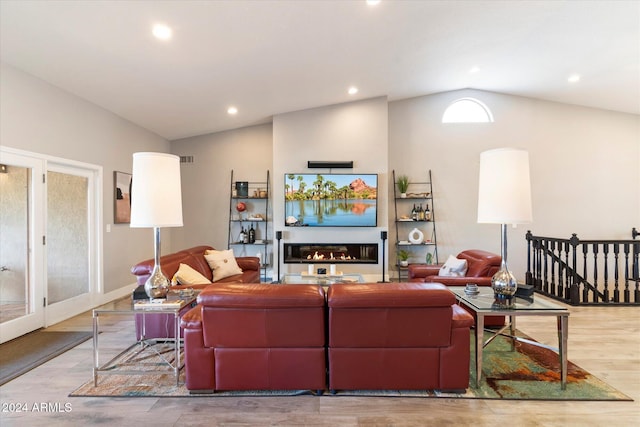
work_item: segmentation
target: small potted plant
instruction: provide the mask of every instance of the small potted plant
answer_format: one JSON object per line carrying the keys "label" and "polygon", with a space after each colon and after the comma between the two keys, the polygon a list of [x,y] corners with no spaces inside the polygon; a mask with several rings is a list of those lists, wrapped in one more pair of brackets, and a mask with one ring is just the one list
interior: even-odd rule
{"label": "small potted plant", "polygon": [[433,254],[431,253],[427,253],[426,256],[426,264],[430,265],[433,264]]}
{"label": "small potted plant", "polygon": [[408,265],[408,259],[410,255],[410,253],[406,250],[402,249],[398,251],[397,256],[399,261],[399,265],[402,267],[407,267]]}
{"label": "small potted plant", "polygon": [[409,184],[409,180],[408,176],[404,175],[400,175],[397,182],[398,188],[400,192],[400,197],[402,198],[406,198],[407,194],[406,195],[408,188]]}

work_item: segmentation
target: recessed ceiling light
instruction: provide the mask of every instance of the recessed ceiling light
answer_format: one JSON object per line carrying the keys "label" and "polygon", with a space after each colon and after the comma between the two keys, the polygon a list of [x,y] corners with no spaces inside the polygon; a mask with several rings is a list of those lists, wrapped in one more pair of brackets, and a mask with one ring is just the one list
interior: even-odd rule
{"label": "recessed ceiling light", "polygon": [[579,81],[581,77],[579,74],[573,74],[568,78],[568,82],[573,83],[575,83]]}
{"label": "recessed ceiling light", "polygon": [[366,0],[367,5],[372,6],[374,6],[380,3],[382,1],[380,0]]}
{"label": "recessed ceiling light", "polygon": [[238,109],[236,107],[232,106],[227,109],[228,114],[233,115],[237,114],[238,113]]}
{"label": "recessed ceiling light", "polygon": [[469,73],[476,73],[480,71],[480,68],[477,66],[473,66],[469,71]]}
{"label": "recessed ceiling light", "polygon": [[358,93],[358,88],[354,86],[353,86],[348,89],[348,93],[351,95],[353,95],[357,93]]}
{"label": "recessed ceiling light", "polygon": [[155,24],[153,27],[152,32],[155,37],[162,40],[169,40],[172,36],[172,29],[166,25],[162,24]]}

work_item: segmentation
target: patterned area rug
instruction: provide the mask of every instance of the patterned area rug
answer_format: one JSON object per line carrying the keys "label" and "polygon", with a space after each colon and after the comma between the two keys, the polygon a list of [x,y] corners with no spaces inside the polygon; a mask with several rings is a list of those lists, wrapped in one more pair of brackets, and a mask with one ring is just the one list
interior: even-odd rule
{"label": "patterned area rug", "polygon": [[[435,390],[338,391],[335,395],[325,392],[324,396],[353,396],[441,398],[496,399],[532,400],[592,400],[596,401],[615,400],[633,400],[569,361],[566,390],[561,391],[558,354],[548,349],[524,342],[517,342],[515,351],[511,351],[510,342],[506,337],[499,336],[485,348],[484,353],[482,380],[478,389],[470,386],[465,393],[446,393]],[[235,391],[190,395],[184,384],[184,378],[182,372],[180,385],[176,385],[175,377],[170,373],[125,376],[116,374],[118,370],[125,368],[130,364],[149,366],[160,365],[157,353],[151,352],[134,355],[124,355],[109,375],[100,375],[98,386],[94,388],[93,381],[89,381],[71,393],[70,396],[85,396],[196,397],[287,396],[304,395],[317,395],[314,391],[306,390],[284,391]],[[470,384],[475,384],[473,350],[470,366]],[[165,352],[163,357],[171,357],[170,349]],[[473,346],[473,333],[470,345]]]}

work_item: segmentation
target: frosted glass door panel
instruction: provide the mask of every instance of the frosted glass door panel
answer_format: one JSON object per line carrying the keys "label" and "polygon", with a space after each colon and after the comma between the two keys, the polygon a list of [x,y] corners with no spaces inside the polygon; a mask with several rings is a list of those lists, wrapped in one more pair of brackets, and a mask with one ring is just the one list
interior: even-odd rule
{"label": "frosted glass door panel", "polygon": [[6,169],[5,173],[0,173],[0,312],[0,323],[15,319],[30,313],[29,300],[28,248],[29,232],[29,210],[30,188],[29,182],[30,172],[28,168],[10,165],[4,165]]}
{"label": "frosted glass door panel", "polygon": [[48,305],[63,301],[89,292],[89,210],[88,181],[86,177],[57,172],[47,171],[47,240],[46,244],[47,256],[47,301]]}

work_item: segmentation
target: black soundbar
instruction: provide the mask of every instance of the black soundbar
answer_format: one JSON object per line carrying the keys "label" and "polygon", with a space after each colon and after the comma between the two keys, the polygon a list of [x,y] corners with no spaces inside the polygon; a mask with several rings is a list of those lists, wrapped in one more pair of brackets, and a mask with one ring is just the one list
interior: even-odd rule
{"label": "black soundbar", "polygon": [[353,168],[353,161],[308,161],[308,168]]}

